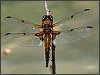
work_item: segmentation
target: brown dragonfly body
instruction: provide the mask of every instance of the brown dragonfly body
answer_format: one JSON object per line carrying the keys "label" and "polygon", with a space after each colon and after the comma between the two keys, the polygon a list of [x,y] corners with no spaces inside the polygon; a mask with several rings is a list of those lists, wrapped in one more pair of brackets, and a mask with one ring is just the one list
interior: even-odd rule
{"label": "brown dragonfly body", "polygon": [[40,32],[35,34],[36,37],[37,35],[40,39],[40,40],[44,42],[45,55],[46,63],[46,67],[48,67],[49,60],[49,56],[52,43],[56,36],[57,35],[61,34],[60,33],[59,31],[54,31],[53,26],[54,28],[53,23],[53,17],[50,15],[44,15],[42,19],[42,25],[39,27],[43,30]]}

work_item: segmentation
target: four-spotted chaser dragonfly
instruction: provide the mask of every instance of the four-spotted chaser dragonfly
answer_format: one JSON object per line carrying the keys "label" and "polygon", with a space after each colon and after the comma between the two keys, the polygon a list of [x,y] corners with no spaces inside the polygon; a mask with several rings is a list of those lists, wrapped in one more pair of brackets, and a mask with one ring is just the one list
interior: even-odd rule
{"label": "four-spotted chaser dragonfly", "polygon": [[40,24],[33,23],[28,21],[24,21],[26,20],[15,18],[17,17],[8,16],[3,19],[3,22],[1,27],[2,27],[1,29],[6,31],[3,37],[4,40],[5,38],[12,41],[13,40],[16,42],[13,42],[21,46],[27,46],[25,47],[34,46],[39,46],[44,45],[45,54],[46,66],[47,68],[48,66],[49,60],[49,56],[52,43],[56,44],[54,45],[73,43],[71,42],[75,42],[90,35],[93,29],[94,28],[90,25],[88,25],[87,20],[91,15],[91,9],[87,8],[79,11],[67,18],[65,18],[56,22],[53,22],[53,16],[51,15],[44,15],[42,19],[42,23]]}

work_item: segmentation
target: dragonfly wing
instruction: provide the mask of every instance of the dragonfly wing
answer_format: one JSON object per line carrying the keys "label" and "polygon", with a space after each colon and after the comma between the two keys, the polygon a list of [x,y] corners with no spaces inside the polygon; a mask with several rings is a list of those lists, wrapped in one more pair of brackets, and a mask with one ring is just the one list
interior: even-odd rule
{"label": "dragonfly wing", "polygon": [[6,40],[4,41],[9,42],[14,41],[12,42],[20,46],[28,46],[26,47],[34,46],[38,46],[42,45],[42,44],[39,38],[34,35],[34,33],[8,33],[3,36],[5,37],[2,37],[2,40]]}
{"label": "dragonfly wing", "polygon": [[61,34],[56,37],[55,42],[57,44],[67,44],[75,42],[82,39],[83,38],[85,38],[89,36],[95,31],[96,25],[98,23],[95,23],[98,17],[98,11],[94,11],[90,9],[86,9],[79,11],[72,15],[68,18],[66,18],[55,23],[54,22],[55,28],[56,30],[61,31]]}
{"label": "dragonfly wing", "polygon": [[84,26],[86,27],[82,27],[69,30],[64,30],[66,31],[61,32],[61,34],[57,36],[55,40],[56,44],[67,44],[75,42],[87,37],[90,36],[94,29],[92,28],[94,27],[88,26]]}
{"label": "dragonfly wing", "polygon": [[[40,41],[39,38],[37,38],[34,34],[34,33],[39,31],[39,27],[38,29],[39,25],[31,22],[16,18],[17,17],[8,16],[3,19],[1,25],[2,23],[1,28],[1,35],[3,39],[2,40],[2,41],[6,41],[5,40],[9,42],[14,41],[14,43],[18,44],[16,45],[27,46],[39,46],[40,45]],[[34,32],[33,34],[31,33]]]}
{"label": "dragonfly wing", "polygon": [[[77,12],[69,17],[59,21],[55,23],[54,22],[55,28],[56,29],[60,31],[68,29],[68,30],[80,27],[87,26],[87,24],[85,23],[92,22],[92,24],[94,20],[98,17],[97,14],[98,11],[94,11],[91,9],[83,9],[85,10],[81,10]],[[89,25],[89,24],[88,23],[88,25]]]}
{"label": "dragonfly wing", "polygon": [[29,32],[27,33],[32,32],[39,31],[38,27],[37,29],[38,24],[32,23],[31,22],[20,19],[14,17],[8,16],[4,18],[2,22],[1,29],[2,32]]}

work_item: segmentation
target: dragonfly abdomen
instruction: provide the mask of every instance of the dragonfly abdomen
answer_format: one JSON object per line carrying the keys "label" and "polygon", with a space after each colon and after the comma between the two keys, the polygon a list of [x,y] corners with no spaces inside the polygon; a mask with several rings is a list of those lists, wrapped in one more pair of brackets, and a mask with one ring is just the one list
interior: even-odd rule
{"label": "dragonfly abdomen", "polygon": [[45,34],[44,37],[44,43],[45,55],[46,67],[48,67],[49,60],[50,56],[49,58],[51,44],[51,35],[49,34]]}

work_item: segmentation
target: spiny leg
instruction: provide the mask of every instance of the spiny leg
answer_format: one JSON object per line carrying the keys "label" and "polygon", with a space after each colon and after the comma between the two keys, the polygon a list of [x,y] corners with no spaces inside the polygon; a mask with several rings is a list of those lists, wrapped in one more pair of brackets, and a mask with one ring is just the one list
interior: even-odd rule
{"label": "spiny leg", "polygon": [[40,33],[35,33],[35,36],[39,37],[40,40],[43,41],[43,34],[45,33],[41,32],[38,32]]}

